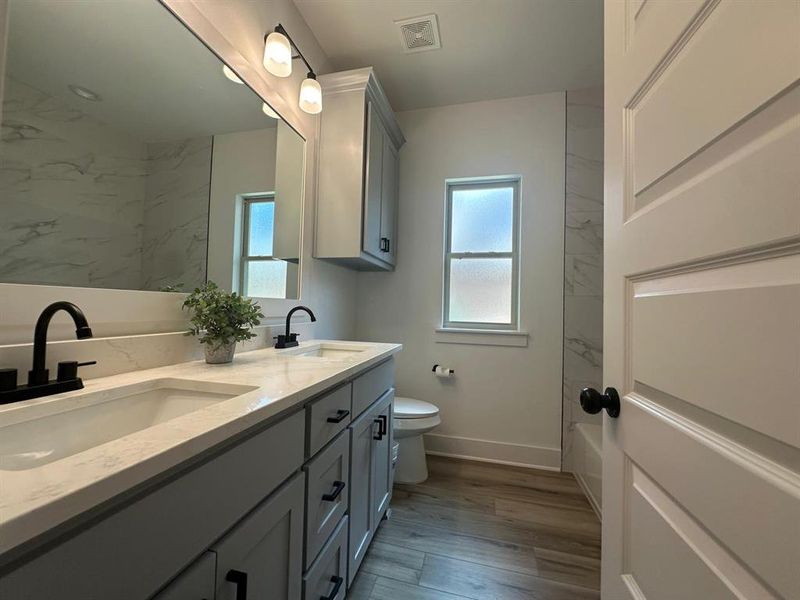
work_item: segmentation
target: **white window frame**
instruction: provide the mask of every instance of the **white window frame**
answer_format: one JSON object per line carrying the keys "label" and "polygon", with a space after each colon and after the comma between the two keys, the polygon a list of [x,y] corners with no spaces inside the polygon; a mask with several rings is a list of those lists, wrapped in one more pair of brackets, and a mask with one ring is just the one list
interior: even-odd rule
{"label": "white window frame", "polygon": [[[239,288],[241,295],[249,296],[247,282],[248,267],[251,262],[270,261],[276,260],[273,255],[248,255],[250,232],[249,228],[251,208],[252,204],[269,203],[275,203],[275,193],[266,193],[257,195],[247,196],[242,198],[242,225],[241,246],[239,268]],[[273,244],[274,242],[274,228],[273,226]]]}
{"label": "white window frame", "polygon": [[[519,327],[519,271],[520,255],[519,251],[520,177],[488,177],[465,180],[447,180],[446,187],[445,233],[444,256],[443,310],[442,329],[458,329],[518,331]],[[474,322],[470,321],[453,321],[449,319],[450,297],[450,280],[451,264],[453,259],[478,259],[481,258],[512,258],[511,323]],[[459,189],[489,189],[507,186],[513,188],[512,248],[510,252],[452,252],[452,201],[453,191]]]}

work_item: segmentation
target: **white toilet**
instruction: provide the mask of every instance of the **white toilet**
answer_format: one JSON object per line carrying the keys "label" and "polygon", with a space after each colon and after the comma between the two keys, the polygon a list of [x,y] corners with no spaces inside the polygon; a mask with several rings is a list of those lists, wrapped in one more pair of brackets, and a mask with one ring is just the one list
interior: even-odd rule
{"label": "white toilet", "polygon": [[394,478],[397,483],[419,484],[428,478],[428,472],[424,447],[423,434],[431,431],[441,423],[438,406],[420,400],[402,397],[395,397],[394,402],[393,430],[395,439],[399,444],[399,455]]}

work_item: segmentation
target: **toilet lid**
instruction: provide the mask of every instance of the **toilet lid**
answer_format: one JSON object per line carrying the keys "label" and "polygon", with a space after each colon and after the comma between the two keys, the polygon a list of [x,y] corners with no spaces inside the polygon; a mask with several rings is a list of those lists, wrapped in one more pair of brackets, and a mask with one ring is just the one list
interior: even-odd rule
{"label": "toilet lid", "polygon": [[394,418],[423,418],[437,415],[439,411],[438,407],[430,403],[415,399],[402,397],[395,397],[394,402]]}

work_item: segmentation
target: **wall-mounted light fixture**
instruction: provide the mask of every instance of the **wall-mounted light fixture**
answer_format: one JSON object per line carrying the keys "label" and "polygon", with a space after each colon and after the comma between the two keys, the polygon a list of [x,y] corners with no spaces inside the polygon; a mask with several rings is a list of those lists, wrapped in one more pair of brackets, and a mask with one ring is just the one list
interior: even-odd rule
{"label": "wall-mounted light fixture", "polygon": [[308,75],[301,85],[299,97],[299,105],[302,110],[310,114],[319,114],[322,109],[322,92],[313,69],[282,25],[278,24],[273,31],[265,37],[265,43],[263,64],[268,71],[277,77],[289,77],[292,72],[292,60],[300,58],[308,69]]}

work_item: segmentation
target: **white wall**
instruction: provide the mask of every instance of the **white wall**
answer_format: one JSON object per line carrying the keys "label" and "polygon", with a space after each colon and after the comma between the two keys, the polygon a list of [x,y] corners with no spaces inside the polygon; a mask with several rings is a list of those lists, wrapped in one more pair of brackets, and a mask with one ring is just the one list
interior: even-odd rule
{"label": "white wall", "polygon": [[[397,116],[408,143],[401,149],[398,266],[394,273],[360,273],[357,331],[359,339],[405,343],[405,350],[398,356],[397,377],[398,394],[433,402],[441,409],[442,425],[426,441],[429,450],[490,460],[559,468],[562,383],[562,331],[565,147],[565,94],[558,93],[402,112]],[[443,233],[446,179],[487,176],[521,175],[521,257],[520,326],[531,335],[527,348],[442,343],[434,330],[441,325]],[[430,371],[435,362],[455,368],[456,378],[440,381]]]}
{"label": "white wall", "polygon": [[208,279],[229,290],[238,290],[238,258],[241,246],[240,229],[237,225],[241,220],[241,194],[274,193],[275,185],[276,143],[276,127],[258,130],[232,133],[214,136],[214,148],[212,157],[208,259]]}
{"label": "white wall", "polygon": [[[314,144],[317,118],[303,113],[297,106],[300,82],[305,74],[302,69],[289,79],[276,78],[266,72],[261,64],[264,34],[280,22],[284,24],[317,71],[322,74],[329,70],[328,60],[291,0],[230,0],[223,2],[200,0],[163,0],[166,4],[221,57],[236,67],[239,73],[259,94],[273,105],[308,142],[306,153],[306,214],[303,233],[302,296],[301,301],[314,309],[319,319],[313,332],[319,337],[352,337],[355,329],[355,304],[356,274],[334,265],[312,259],[315,165]],[[181,330],[185,323],[185,316],[180,309],[180,296],[166,293],[0,284],[0,344],[26,343],[31,339],[33,324],[41,309],[49,302],[62,299],[74,301],[84,308],[97,336],[118,336],[114,342],[121,356],[126,351],[126,335]],[[266,300],[261,303],[265,313],[274,323],[297,301]],[[75,330],[61,314],[53,322],[50,339],[71,339]],[[5,44],[4,29],[0,21],[0,48]],[[0,364],[5,364],[5,350],[0,345]],[[0,18],[5,12],[5,0],[0,0]],[[166,343],[162,337],[157,337],[152,344]],[[12,353],[16,356],[21,348],[15,348]],[[95,376],[87,370],[86,377]]]}

